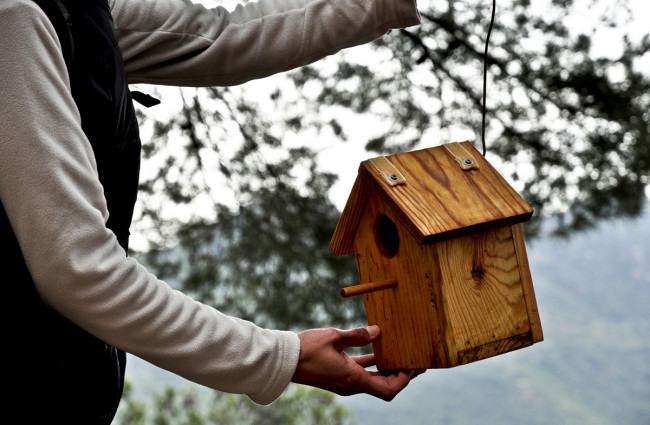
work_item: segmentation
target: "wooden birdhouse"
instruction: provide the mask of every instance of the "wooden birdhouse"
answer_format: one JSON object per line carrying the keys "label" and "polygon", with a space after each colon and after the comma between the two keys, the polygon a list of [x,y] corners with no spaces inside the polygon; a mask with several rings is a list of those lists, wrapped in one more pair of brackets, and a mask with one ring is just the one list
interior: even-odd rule
{"label": "wooden birdhouse", "polygon": [[533,210],[469,142],[461,142],[422,150],[375,158],[362,162],[351,193],[330,243],[330,249],[335,256],[355,253],[360,283],[341,290],[343,296],[363,295],[368,323],[381,327],[381,335],[373,345],[378,370],[390,370],[451,367],[476,361],[529,346],[543,339],[521,224],[531,218]]}

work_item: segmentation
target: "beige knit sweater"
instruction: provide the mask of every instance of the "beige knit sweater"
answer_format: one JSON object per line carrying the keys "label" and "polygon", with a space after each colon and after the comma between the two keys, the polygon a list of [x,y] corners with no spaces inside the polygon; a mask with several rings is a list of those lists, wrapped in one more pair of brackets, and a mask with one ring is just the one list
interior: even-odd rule
{"label": "beige knit sweater", "polygon": [[[56,34],[45,14],[30,0],[1,0],[0,7],[0,200],[5,208],[41,297],[47,304],[83,328],[111,344],[188,379],[218,390],[246,394],[258,403],[271,403],[286,388],[294,372],[301,347],[295,333],[258,328],[253,324],[223,314],[172,289],[126,255],[105,225],[108,214],[90,145],[81,129],[79,115],[71,95],[69,81]],[[236,84],[300,66],[347,47],[380,37],[390,29],[419,23],[414,0],[265,0],[236,7],[231,13],[222,8],[208,9],[184,0],[109,0],[130,83],[202,86]]]}

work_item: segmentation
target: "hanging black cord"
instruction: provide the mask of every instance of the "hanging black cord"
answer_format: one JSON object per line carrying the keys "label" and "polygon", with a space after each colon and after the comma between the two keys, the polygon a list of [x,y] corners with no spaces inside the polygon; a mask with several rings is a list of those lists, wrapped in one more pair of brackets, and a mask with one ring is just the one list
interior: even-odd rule
{"label": "hanging black cord", "polygon": [[496,0],[493,0],[491,18],[489,26],[485,44],[484,59],[483,82],[483,93],[482,116],[482,140],[483,156],[487,155],[486,154],[485,127],[486,129],[486,96],[487,78],[488,56],[488,49],[489,41],[493,26],[495,17],[496,4]]}

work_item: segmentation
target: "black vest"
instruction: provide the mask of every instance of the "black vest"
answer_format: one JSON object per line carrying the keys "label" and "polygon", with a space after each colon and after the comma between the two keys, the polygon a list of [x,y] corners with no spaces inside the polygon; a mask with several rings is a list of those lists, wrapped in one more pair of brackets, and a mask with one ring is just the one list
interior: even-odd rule
{"label": "black vest", "polygon": [[[0,405],[5,414],[14,409],[20,409],[19,417],[27,423],[106,424],[111,422],[122,393],[124,378],[125,354],[84,331],[46,306],[38,296],[4,209],[0,203],[0,264],[4,281],[0,311],[0,354],[3,387],[11,393],[11,397],[0,397]],[[56,28],[61,43],[71,79],[72,95],[80,112],[83,130],[90,142],[97,162],[99,178],[104,190],[110,216],[106,226],[113,231],[124,250],[128,247],[128,233],[137,192],[141,147],[135,113],[124,70],[122,56],[117,44],[111,13],[107,0],[35,0],[46,13]]]}

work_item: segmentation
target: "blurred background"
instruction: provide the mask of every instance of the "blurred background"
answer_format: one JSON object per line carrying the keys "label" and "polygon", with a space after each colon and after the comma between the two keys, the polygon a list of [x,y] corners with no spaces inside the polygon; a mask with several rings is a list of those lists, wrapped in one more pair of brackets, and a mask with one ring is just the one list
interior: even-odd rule
{"label": "blurred background", "polygon": [[[428,370],[389,404],[367,396],[339,397],[295,385],[271,407],[255,406],[244,397],[210,392],[130,356],[127,375],[130,385],[119,413],[120,424],[650,424],[650,273],[650,214],[648,210],[650,167],[650,5],[640,0],[498,0],[488,57],[486,121],[487,158],[536,211],[532,220],[524,225],[530,264],[545,339],[542,343],[498,357],[447,370]],[[341,299],[338,288],[359,282],[352,256],[334,258],[327,247],[362,160],[468,139],[481,149],[481,115],[484,48],[492,1],[419,0],[422,25],[391,32],[370,45],[356,47],[300,69],[233,88],[185,89],[143,86],[138,89],[159,96],[163,105],[140,111],[145,155],[131,254],[169,284],[225,312],[268,327],[298,331],[313,327],[352,327],[366,324],[362,299]],[[203,1],[210,8],[222,3]]]}

